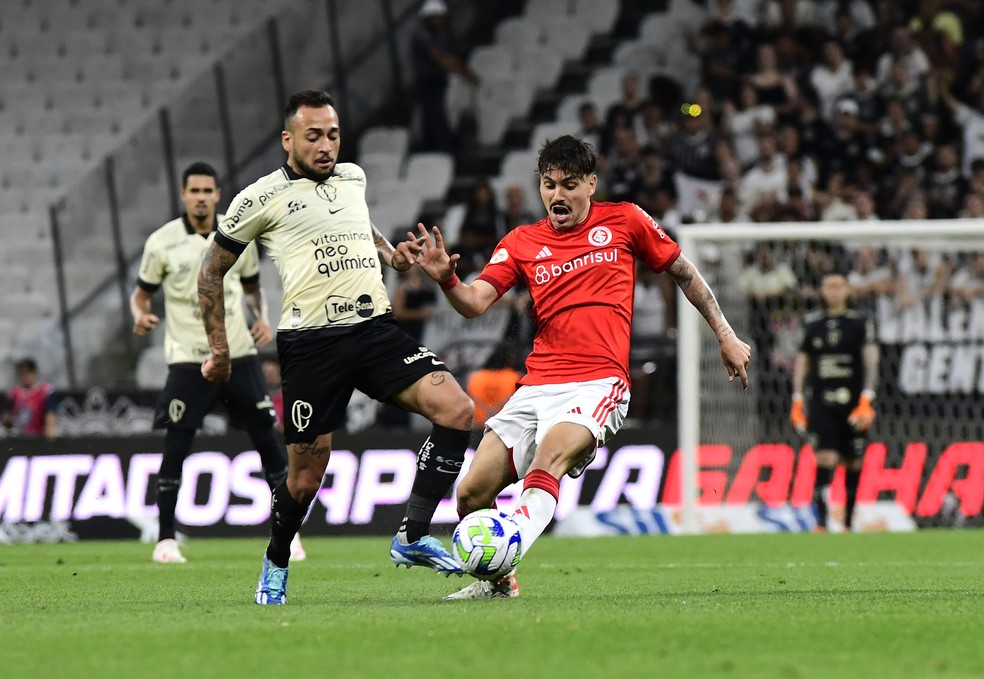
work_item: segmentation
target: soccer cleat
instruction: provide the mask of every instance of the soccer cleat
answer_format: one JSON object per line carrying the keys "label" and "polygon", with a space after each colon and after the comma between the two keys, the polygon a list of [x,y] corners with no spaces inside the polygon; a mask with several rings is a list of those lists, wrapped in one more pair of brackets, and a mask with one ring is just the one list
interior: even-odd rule
{"label": "soccer cleat", "polygon": [[288,574],[288,568],[281,568],[269,562],[268,558],[264,555],[261,572],[255,596],[255,603],[262,605],[282,605],[287,603],[286,589]]}
{"label": "soccer cleat", "polygon": [[306,560],[306,552],[301,542],[299,534],[296,533],[290,544],[290,561],[302,561]]}
{"label": "soccer cleat", "polygon": [[157,563],[186,563],[186,559],[181,553],[176,539],[164,539],[157,543],[153,552],[152,560]]}
{"label": "soccer cleat", "polygon": [[518,581],[513,571],[495,580],[489,581],[479,580],[456,592],[443,597],[445,601],[495,598],[516,598],[520,595]]}
{"label": "soccer cleat", "polygon": [[398,536],[393,538],[390,551],[391,559],[397,567],[402,565],[407,567],[418,566],[431,568],[447,577],[452,574],[463,575],[463,572],[452,556],[443,546],[440,541],[432,536],[427,535],[412,543],[403,544]]}

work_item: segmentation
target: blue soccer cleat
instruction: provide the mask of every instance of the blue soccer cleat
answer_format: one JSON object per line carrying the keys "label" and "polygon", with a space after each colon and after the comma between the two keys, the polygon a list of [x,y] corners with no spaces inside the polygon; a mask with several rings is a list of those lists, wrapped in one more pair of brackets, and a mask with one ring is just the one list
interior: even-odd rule
{"label": "blue soccer cleat", "polygon": [[463,575],[462,569],[458,566],[453,557],[443,546],[440,541],[432,536],[427,535],[412,543],[403,544],[397,536],[392,540],[390,554],[392,560],[397,567],[402,565],[407,567],[418,566],[431,568],[447,577],[452,574]]}
{"label": "blue soccer cleat", "polygon": [[268,558],[264,555],[261,572],[255,596],[255,603],[262,605],[282,605],[287,603],[286,589],[288,574],[288,568],[281,568],[269,562]]}

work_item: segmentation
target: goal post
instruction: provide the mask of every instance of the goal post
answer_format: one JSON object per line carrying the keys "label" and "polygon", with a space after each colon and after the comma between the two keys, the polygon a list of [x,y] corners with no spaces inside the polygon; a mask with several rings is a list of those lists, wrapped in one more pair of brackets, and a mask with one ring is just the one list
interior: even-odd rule
{"label": "goal post", "polygon": [[[984,359],[984,328],[969,327],[978,316],[984,316],[984,286],[978,299],[968,300],[966,295],[947,287],[958,271],[970,268],[976,251],[984,261],[984,221],[952,220],[761,223],[681,225],[675,234],[682,251],[707,278],[724,312],[740,338],[753,345],[748,394],[728,382],[713,333],[681,291],[677,290],[678,354],[678,427],[681,525],[685,533],[697,532],[700,495],[698,449],[704,445],[729,444],[740,456],[753,447],[784,436],[789,442],[795,439],[786,422],[788,394],[761,377],[767,372],[783,376],[783,369],[775,364],[796,350],[794,320],[781,339],[770,337],[771,355],[759,355],[751,334],[769,333],[773,328],[752,327],[756,320],[741,284],[752,254],[774,247],[785,252],[786,263],[800,269],[812,251],[837,250],[846,262],[867,245],[881,257],[880,266],[897,277],[917,248],[929,251],[928,257],[946,270],[932,279],[938,287],[914,303],[926,307],[924,317],[917,316],[913,324],[965,303],[963,321],[950,319],[951,326],[962,322],[964,342],[957,348],[950,346],[950,358],[960,349],[979,372]],[[984,420],[973,422],[984,396],[984,379],[979,376],[947,389],[947,384],[919,392],[901,383],[887,385],[894,408],[885,425],[893,431],[882,431],[878,420],[872,434],[872,442],[886,437],[897,459],[901,454],[916,419],[921,422],[919,432],[932,457],[962,439],[984,440]],[[880,370],[884,382],[885,375],[925,364],[930,339],[916,332],[887,327],[913,311],[888,292],[878,302],[885,340],[902,359]],[[940,361],[946,360],[946,342],[954,340],[941,330],[931,342],[943,344]],[[924,464],[919,482],[922,487],[933,470]],[[786,315],[791,319],[806,310],[804,305]],[[944,419],[934,431],[931,425],[936,416]],[[931,499],[924,508],[927,513],[936,507]],[[740,463],[740,459],[730,462],[732,473]],[[854,270],[851,258],[845,272]],[[947,464],[963,464],[958,457]]]}

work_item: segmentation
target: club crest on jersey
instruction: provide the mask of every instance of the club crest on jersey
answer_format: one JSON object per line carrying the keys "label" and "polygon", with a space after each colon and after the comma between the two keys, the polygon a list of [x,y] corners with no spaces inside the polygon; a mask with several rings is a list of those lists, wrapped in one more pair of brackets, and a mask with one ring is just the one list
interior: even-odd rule
{"label": "club crest on jersey", "polygon": [[495,252],[489,261],[490,264],[495,264],[500,263],[506,261],[509,257],[507,250],[505,248],[501,248]]}
{"label": "club crest on jersey", "polygon": [[337,194],[337,186],[323,182],[316,185],[316,194],[321,198],[330,202],[334,202]]}
{"label": "club crest on jersey", "polygon": [[607,227],[599,226],[591,229],[587,236],[589,244],[601,247],[606,245],[612,241],[612,233]]}

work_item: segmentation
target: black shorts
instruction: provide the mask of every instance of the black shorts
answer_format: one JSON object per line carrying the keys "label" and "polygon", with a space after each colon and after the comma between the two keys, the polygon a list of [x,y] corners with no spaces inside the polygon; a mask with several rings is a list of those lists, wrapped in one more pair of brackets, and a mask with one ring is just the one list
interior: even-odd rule
{"label": "black shorts", "polygon": [[198,364],[174,364],[170,366],[166,383],[159,399],[154,422],[154,429],[171,428],[198,430],[201,426],[204,418],[219,401],[224,405],[230,416],[230,423],[233,427],[245,430],[262,427],[272,427],[275,422],[275,414],[258,359],[254,356],[234,359],[230,381],[223,383],[215,383],[205,380]]}
{"label": "black shorts", "polygon": [[358,389],[377,401],[390,402],[390,398],[427,375],[448,370],[444,363],[432,352],[399,328],[391,314],[361,323],[356,327],[341,334],[335,329],[281,332],[277,336],[284,400],[284,434],[286,443],[305,443],[314,441],[318,435],[333,432],[344,423],[348,404],[354,390]]}
{"label": "black shorts", "polygon": [[849,460],[861,457],[865,450],[867,442],[867,433],[856,431],[848,421],[852,408],[833,407],[816,404],[810,404],[808,420],[808,429],[810,433],[810,440],[814,451],[827,450],[834,450],[838,452],[842,459]]}

